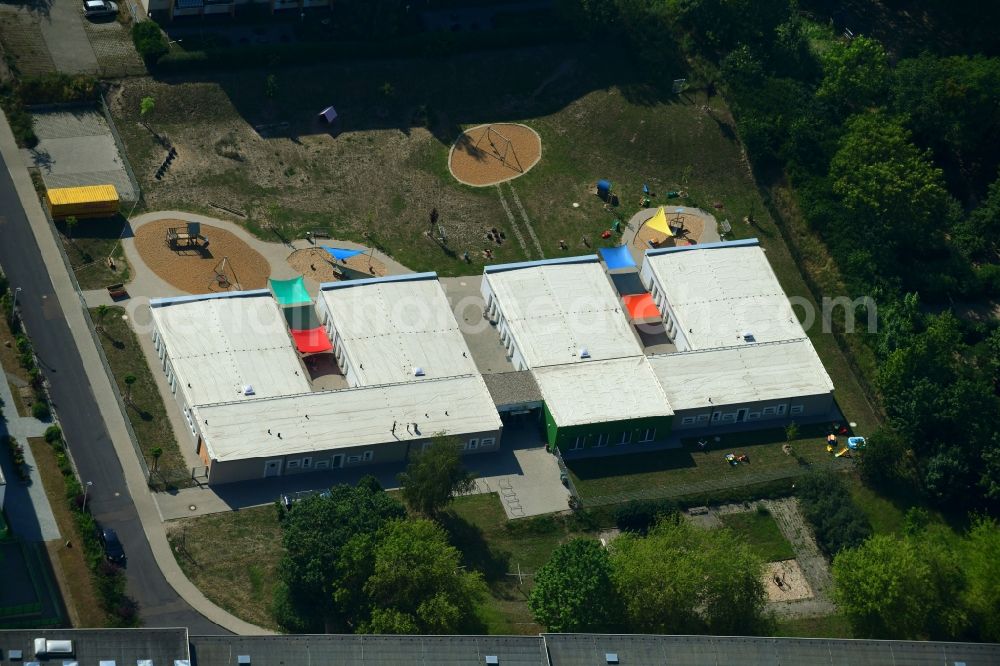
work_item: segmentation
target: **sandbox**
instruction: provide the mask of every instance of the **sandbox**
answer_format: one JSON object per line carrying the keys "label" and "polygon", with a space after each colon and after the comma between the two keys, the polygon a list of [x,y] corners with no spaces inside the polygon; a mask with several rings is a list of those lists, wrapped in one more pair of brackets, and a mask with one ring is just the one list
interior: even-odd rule
{"label": "sandbox", "polygon": [[474,186],[489,186],[519,177],[532,168],[541,158],[541,140],[536,131],[524,125],[511,123],[499,123],[478,126],[465,131],[454,143],[449,154],[449,168],[453,176],[462,183]]}
{"label": "sandbox", "polygon": [[768,563],[765,568],[764,582],[769,602],[781,602],[794,601],[811,598],[814,596],[809,584],[802,570],[797,561],[793,559]]}
{"label": "sandbox", "polygon": [[200,233],[209,243],[173,250],[167,242],[167,233],[170,228],[186,227],[187,222],[175,219],[160,219],[141,225],[135,233],[134,244],[146,267],[169,284],[187,293],[196,294],[265,288],[270,274],[269,262],[248,244],[229,231],[202,223]]}
{"label": "sandbox", "polygon": [[288,263],[296,272],[300,273],[305,277],[319,283],[364,277],[380,277],[386,275],[386,267],[382,262],[371,256],[370,252],[350,257],[345,260],[336,260],[324,249],[320,247],[296,250],[288,258]]}
{"label": "sandbox", "polygon": [[672,226],[682,225],[682,230],[673,237],[651,227],[647,224],[657,212],[657,208],[643,209],[633,216],[629,223],[632,228],[639,228],[632,242],[635,247],[641,251],[653,248],[670,247],[696,244],[702,241],[707,226],[715,227],[715,218],[697,208],[674,206],[664,206],[666,217]]}

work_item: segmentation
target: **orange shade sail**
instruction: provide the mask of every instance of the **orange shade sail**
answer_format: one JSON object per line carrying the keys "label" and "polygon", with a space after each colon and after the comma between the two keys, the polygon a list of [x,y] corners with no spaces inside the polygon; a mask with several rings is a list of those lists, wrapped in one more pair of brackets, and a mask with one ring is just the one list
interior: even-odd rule
{"label": "orange shade sail", "polygon": [[646,321],[660,319],[662,315],[650,293],[623,295],[623,302],[627,310],[632,321]]}

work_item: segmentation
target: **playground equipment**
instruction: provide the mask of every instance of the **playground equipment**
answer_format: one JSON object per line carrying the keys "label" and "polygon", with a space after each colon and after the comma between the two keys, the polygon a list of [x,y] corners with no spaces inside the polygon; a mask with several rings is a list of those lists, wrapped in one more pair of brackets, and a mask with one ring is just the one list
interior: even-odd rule
{"label": "playground equipment", "polygon": [[183,227],[171,227],[167,229],[165,237],[167,245],[173,250],[188,249],[202,249],[208,247],[209,243],[208,239],[201,235],[201,226],[199,222],[189,222]]}
{"label": "playground equipment", "polygon": [[848,438],[848,448],[852,450],[862,450],[866,448],[866,442],[865,437],[855,436]]}
{"label": "playground equipment", "polygon": [[215,280],[218,286],[223,289],[229,289],[234,287],[238,290],[241,289],[232,263],[227,256],[223,258],[221,262],[213,269]]}
{"label": "playground equipment", "polygon": [[[518,159],[512,141],[489,125],[476,141],[473,147],[481,152],[489,154],[496,158],[503,164],[521,173],[525,172]],[[483,139],[486,139],[490,147],[490,151],[485,150],[479,146]]]}
{"label": "playground equipment", "polygon": [[837,458],[844,457],[851,457],[850,449],[848,447],[844,447],[838,452],[833,455]]}
{"label": "playground equipment", "polygon": [[725,460],[732,466],[737,466],[741,463],[749,464],[750,462],[749,456],[745,454],[736,454],[730,453],[725,455]]}
{"label": "playground equipment", "polygon": [[596,193],[599,198],[606,202],[610,203],[613,195],[612,192],[612,185],[611,181],[605,179],[597,180],[596,189]]}

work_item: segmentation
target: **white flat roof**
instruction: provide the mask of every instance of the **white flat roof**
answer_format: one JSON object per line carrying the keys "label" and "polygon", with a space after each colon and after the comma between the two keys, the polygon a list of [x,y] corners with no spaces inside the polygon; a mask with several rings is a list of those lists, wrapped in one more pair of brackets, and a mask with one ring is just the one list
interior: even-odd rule
{"label": "white flat roof", "polygon": [[[287,329],[285,319],[269,291],[257,291],[168,299],[151,300],[151,312],[177,378],[178,387],[186,397],[188,406],[303,393],[311,390]],[[244,396],[243,392],[246,385],[252,386],[255,396]]]}
{"label": "white flat roof", "polygon": [[762,249],[753,242],[731,242],[664,252],[647,252],[645,260],[656,275],[678,324],[692,349],[707,349],[745,344],[742,335],[752,333],[756,342],[769,342],[805,338],[805,334]]}
{"label": "white flat roof", "polygon": [[389,443],[394,441],[425,440],[437,434],[467,434],[495,431],[501,429],[501,421],[483,379],[478,375],[356,388],[198,407],[192,410],[212,459],[219,461],[269,457]]}
{"label": "white flat roof", "polygon": [[[374,385],[473,374],[478,371],[443,289],[433,273],[415,276],[401,276],[396,278],[325,284],[320,293],[328,309],[361,385]],[[417,366],[425,372],[423,377],[414,376],[413,370]]]}
{"label": "white flat roof", "polygon": [[539,368],[533,373],[547,407],[560,427],[566,426],[672,415],[673,411],[653,372],[644,356],[608,360],[592,360],[579,363]]}
{"label": "white flat roof", "polygon": [[[546,366],[634,356],[643,353],[621,305],[618,295],[596,257],[583,257],[570,260],[543,261],[487,267],[485,277],[493,291],[517,345],[530,369]],[[582,347],[590,353],[590,360],[581,360],[577,354]]]}
{"label": "white flat roof", "polygon": [[750,344],[729,348],[693,351],[651,356],[649,362],[674,410],[705,409],[717,406],[785,399],[805,396],[826,394],[834,390],[833,384],[809,339],[776,343]]}

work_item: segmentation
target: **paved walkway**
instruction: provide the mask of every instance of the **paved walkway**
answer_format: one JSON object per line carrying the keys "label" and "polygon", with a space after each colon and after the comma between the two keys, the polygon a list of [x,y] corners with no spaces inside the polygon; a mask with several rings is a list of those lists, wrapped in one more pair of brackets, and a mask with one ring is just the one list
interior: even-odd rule
{"label": "paved walkway", "polygon": [[793,497],[779,500],[766,500],[762,502],[771,513],[785,538],[789,541],[796,553],[796,560],[801,568],[813,592],[813,598],[796,601],[780,602],[769,605],[775,614],[782,617],[814,617],[828,615],[836,612],[836,607],[831,599],[832,587],[832,580],[829,563],[818,547],[811,529],[806,523],[799,509],[798,500]]}
{"label": "paved walkway", "polygon": [[83,24],[84,18],[81,11],[79,0],[51,0],[47,17],[42,17],[40,25],[42,37],[57,69],[65,73],[95,73],[99,71],[97,58],[85,31]]}
{"label": "paved walkway", "polygon": [[99,414],[94,416],[103,421],[120,465],[122,474],[151,553],[160,572],[180,599],[157,599],[162,602],[159,611],[164,617],[173,611],[184,612],[183,608],[173,608],[181,600],[210,621],[238,634],[266,634],[271,632],[239,619],[212,603],[183,573],[173,555],[157,510],[134,452],[111,382],[105,372],[71,279],[27,171],[22,167],[14,139],[6,119],[0,114],[0,150],[41,255],[46,264],[57,303],[52,303],[53,315],[64,321],[70,333]]}
{"label": "paved walkway", "polygon": [[43,436],[48,424],[31,417],[22,417],[18,415],[14,398],[5,377],[0,383],[0,399],[3,403],[4,422],[0,422],[0,435],[7,434],[14,437],[23,448],[30,478],[27,482],[22,481],[14,467],[12,459],[6,452],[0,453],[0,460],[3,464],[3,476],[7,482],[4,504],[10,525],[14,533],[26,541],[47,541],[61,538],[33,456],[27,438]]}

